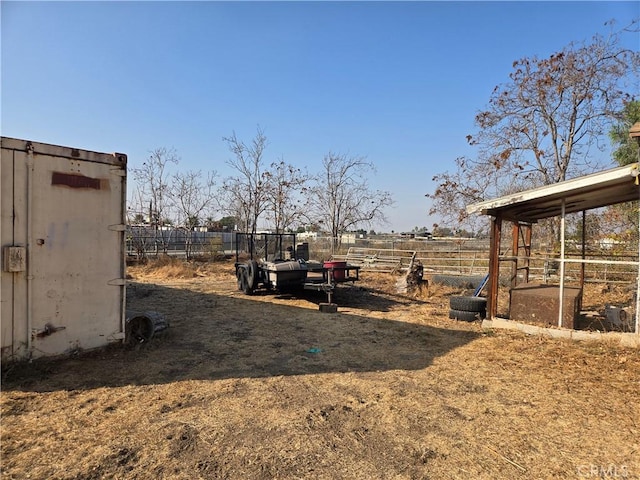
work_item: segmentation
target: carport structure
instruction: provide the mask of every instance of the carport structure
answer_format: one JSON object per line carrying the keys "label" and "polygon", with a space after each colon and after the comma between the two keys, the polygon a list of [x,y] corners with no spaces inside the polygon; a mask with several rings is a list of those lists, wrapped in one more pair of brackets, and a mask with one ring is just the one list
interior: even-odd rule
{"label": "carport structure", "polygon": [[[544,218],[560,217],[559,299],[558,326],[562,326],[565,279],[565,265],[570,262],[576,262],[581,264],[580,286],[584,286],[584,265],[588,263],[616,263],[635,266],[639,269],[636,281],[636,299],[635,312],[640,311],[640,245],[637,261],[615,261],[591,259],[585,259],[584,223],[582,230],[582,258],[565,258],[565,220],[567,214],[583,212],[583,223],[586,211],[617,204],[640,200],[640,193],[638,163],[624,166],[542,187],[520,192],[510,195],[469,205],[466,210],[470,214],[482,214],[491,216],[489,271],[487,306],[487,319],[492,320],[497,318],[500,261],[512,261],[512,288],[516,285],[518,273],[526,283],[529,279],[529,263],[531,256],[531,226]],[[512,256],[500,257],[500,244],[503,221],[511,222],[513,226],[512,244]],[[636,314],[635,323],[635,334],[640,336],[640,315]]]}

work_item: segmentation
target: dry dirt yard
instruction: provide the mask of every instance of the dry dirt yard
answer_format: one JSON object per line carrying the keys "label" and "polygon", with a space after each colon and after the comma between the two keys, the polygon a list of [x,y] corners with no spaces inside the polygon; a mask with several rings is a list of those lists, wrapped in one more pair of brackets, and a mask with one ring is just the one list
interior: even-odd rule
{"label": "dry dirt yard", "polygon": [[355,286],[341,285],[337,296],[338,314],[319,313],[318,306],[326,297],[311,293],[298,297],[261,293],[247,297],[237,290],[232,263],[216,263],[195,267],[129,268],[128,309],[162,312],[172,324],[148,343],[135,348],[114,345],[108,349],[54,361],[41,361],[4,367],[1,400],[2,479],[402,479],[509,479],[640,478],[640,351],[595,343],[574,343],[504,331],[483,331],[479,324],[448,320],[448,295],[458,292],[431,285],[416,295],[397,295],[394,275],[363,273]]}

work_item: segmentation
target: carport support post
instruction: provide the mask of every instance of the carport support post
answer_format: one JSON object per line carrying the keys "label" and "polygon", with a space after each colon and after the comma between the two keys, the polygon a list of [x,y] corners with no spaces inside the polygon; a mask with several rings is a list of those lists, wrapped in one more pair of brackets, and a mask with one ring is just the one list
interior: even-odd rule
{"label": "carport support post", "polygon": [[560,241],[560,275],[559,296],[560,294],[559,303],[559,308],[558,327],[562,327],[563,319],[564,297],[564,285],[565,263],[565,228],[566,206],[566,202],[563,197],[561,204]]}
{"label": "carport support post", "polygon": [[492,319],[497,316],[497,307],[499,280],[499,260],[501,233],[502,219],[499,217],[491,217],[490,238],[489,273],[489,280],[487,304],[487,310],[488,318]]}
{"label": "carport support post", "polygon": [[[636,290],[636,310],[635,329],[635,333],[640,336],[640,198],[638,201],[638,218],[639,222],[638,235],[638,272]],[[640,168],[640,162],[635,171],[638,172],[638,168]],[[640,140],[639,142],[639,157],[640,155]]]}
{"label": "carport support post", "polygon": [[583,293],[584,290],[585,278],[585,270],[586,264],[584,261],[586,259],[586,210],[582,210],[582,223],[581,246],[581,258],[583,261],[580,265],[581,265],[580,274],[580,287]]}
{"label": "carport support post", "polygon": [[[639,232],[638,247],[639,251],[638,262],[638,271],[636,291],[635,333],[640,336],[640,208],[639,209]],[[640,174],[639,170],[640,168],[640,120],[632,125],[629,131],[629,136],[632,141],[636,141],[638,145],[638,162],[635,167],[635,173],[631,173],[635,176],[635,184],[638,185],[638,178]],[[640,206],[640,199],[639,202],[639,208]]]}

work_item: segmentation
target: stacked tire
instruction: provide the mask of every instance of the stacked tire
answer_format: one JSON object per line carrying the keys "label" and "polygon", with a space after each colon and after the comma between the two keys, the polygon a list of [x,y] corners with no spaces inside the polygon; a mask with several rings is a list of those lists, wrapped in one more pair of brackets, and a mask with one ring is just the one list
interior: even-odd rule
{"label": "stacked tire", "polygon": [[486,298],[473,296],[450,296],[450,305],[449,318],[459,320],[470,322],[486,318]]}

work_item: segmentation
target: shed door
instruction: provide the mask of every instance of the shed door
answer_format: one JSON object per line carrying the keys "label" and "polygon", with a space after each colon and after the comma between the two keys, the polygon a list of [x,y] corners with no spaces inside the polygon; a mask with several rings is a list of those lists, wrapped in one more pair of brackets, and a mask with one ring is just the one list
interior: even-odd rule
{"label": "shed door", "polygon": [[105,344],[121,331],[122,309],[124,299],[123,208],[123,193],[124,177],[121,170],[111,165],[57,157],[37,156],[35,160],[33,197],[34,203],[34,244],[32,248],[34,297],[33,310],[33,328],[38,332],[34,338],[34,348],[45,354],[63,352],[78,348],[94,348]]}
{"label": "shed door", "polygon": [[[124,306],[124,230],[123,191],[126,187],[124,172],[121,168],[108,164],[35,154],[31,191],[27,192],[27,181],[20,174],[20,183],[24,185],[24,195],[31,203],[31,245],[28,252],[31,280],[30,287],[19,286],[20,293],[13,303],[14,330],[13,337],[14,349],[25,342],[29,334],[24,327],[30,302],[31,314],[30,338],[32,356],[38,356],[62,354],[73,350],[95,348],[117,339],[122,329]],[[28,216],[21,197],[19,210],[23,213],[14,223],[14,238],[26,244]],[[27,154],[16,151],[14,165],[21,169],[26,169]]]}

